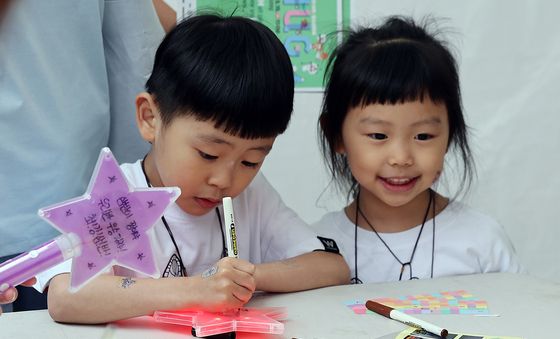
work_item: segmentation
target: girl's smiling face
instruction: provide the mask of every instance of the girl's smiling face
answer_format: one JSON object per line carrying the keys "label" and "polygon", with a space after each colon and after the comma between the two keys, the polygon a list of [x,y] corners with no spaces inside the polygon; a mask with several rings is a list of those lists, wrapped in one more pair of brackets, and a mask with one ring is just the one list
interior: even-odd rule
{"label": "girl's smiling face", "polygon": [[336,151],[346,154],[349,167],[360,188],[363,199],[373,199],[390,206],[397,207],[413,202],[416,198],[426,200],[422,196],[438,177],[442,170],[449,139],[449,129],[447,109],[443,103],[435,103],[427,98],[420,100],[392,105],[388,104],[372,104],[364,107],[358,106],[348,111],[342,126],[342,143]]}

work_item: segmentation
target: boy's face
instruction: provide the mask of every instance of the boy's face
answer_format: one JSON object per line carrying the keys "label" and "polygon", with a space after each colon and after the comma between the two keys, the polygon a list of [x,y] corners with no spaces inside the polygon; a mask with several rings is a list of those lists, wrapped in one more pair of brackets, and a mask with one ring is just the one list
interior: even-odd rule
{"label": "boy's face", "polygon": [[139,113],[137,115],[140,131],[144,139],[152,143],[152,149],[146,159],[145,168],[152,185],[157,186],[178,186],[182,192],[177,203],[186,213],[197,216],[206,214],[220,204],[224,196],[234,197],[240,194],[249,184],[258,172],[267,155],[272,148],[275,138],[245,139],[225,133],[220,129],[214,128],[214,121],[201,121],[192,116],[181,116],[173,119],[167,126],[163,126],[156,107],[153,117],[142,122]]}

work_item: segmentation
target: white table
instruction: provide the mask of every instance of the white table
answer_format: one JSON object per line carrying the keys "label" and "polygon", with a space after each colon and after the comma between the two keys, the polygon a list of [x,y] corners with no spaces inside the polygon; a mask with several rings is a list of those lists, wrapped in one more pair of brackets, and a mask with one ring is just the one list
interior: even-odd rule
{"label": "white table", "polygon": [[[499,314],[498,318],[466,315],[417,315],[419,317],[446,328],[453,332],[480,334],[517,336],[532,339],[559,337],[558,330],[560,323],[560,284],[543,281],[529,276],[500,273],[492,274],[451,277],[429,280],[418,280],[393,283],[339,286],[288,294],[265,295],[253,299],[248,306],[284,306],[288,308],[289,319],[285,321],[285,334],[281,336],[269,336],[269,338],[376,338],[403,330],[406,326],[398,322],[374,314],[356,315],[345,305],[345,301],[387,297],[397,297],[409,294],[432,293],[443,291],[465,290],[488,302],[490,312]],[[30,311],[0,315],[0,338],[76,338],[80,339],[99,338],[184,338],[190,336],[190,328],[177,325],[155,323],[151,317],[141,317],[105,325],[66,325],[53,322],[46,311]],[[238,338],[261,338],[264,336],[241,333]]]}

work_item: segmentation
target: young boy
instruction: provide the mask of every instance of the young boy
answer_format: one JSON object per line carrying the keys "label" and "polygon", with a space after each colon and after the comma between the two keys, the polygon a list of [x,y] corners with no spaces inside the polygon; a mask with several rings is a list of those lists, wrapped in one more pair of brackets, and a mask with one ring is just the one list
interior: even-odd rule
{"label": "young boy", "polygon": [[[165,279],[144,278],[127,269],[114,266],[113,275],[100,276],[75,294],[68,292],[69,273],[58,274],[49,281],[49,311],[53,319],[60,322],[97,323],[150,314],[159,309],[197,308],[204,310],[222,310],[240,307],[250,299],[254,291],[288,292],[346,283],[349,279],[349,270],[342,257],[325,241],[323,245],[294,212],[285,206],[276,192],[259,171],[277,136],[287,129],[292,110],[294,85],[291,62],[282,44],[270,30],[261,24],[245,18],[205,15],[188,18],[166,36],[157,51],[153,72],[147,83],[147,92],[139,94],[136,100],[138,127],[143,138],[153,146],[143,160],[120,166],[134,186],[179,186],[183,193],[155,227],[156,259]],[[219,205],[223,196],[233,196],[240,259],[224,257],[223,213]],[[38,278],[43,283],[55,274]]]}

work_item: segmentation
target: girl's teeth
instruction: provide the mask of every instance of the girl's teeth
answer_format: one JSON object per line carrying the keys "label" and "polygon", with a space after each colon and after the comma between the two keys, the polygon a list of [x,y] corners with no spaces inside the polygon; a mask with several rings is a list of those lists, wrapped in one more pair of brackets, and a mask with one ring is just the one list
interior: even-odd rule
{"label": "girl's teeth", "polygon": [[397,185],[401,185],[409,183],[411,180],[412,179],[406,178],[401,178],[397,179],[391,178],[387,178],[386,181],[391,184]]}

